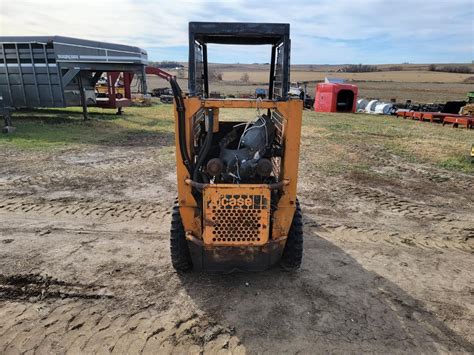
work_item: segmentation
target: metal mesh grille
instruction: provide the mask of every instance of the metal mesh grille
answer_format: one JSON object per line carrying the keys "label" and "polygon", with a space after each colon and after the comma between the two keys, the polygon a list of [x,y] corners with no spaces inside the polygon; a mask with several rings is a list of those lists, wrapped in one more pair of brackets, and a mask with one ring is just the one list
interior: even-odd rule
{"label": "metal mesh grille", "polygon": [[273,157],[271,158],[272,166],[272,175],[278,180],[276,181],[280,181],[281,169],[281,158],[279,157]]}
{"label": "metal mesh grille", "polygon": [[199,137],[201,133],[201,125],[204,121],[205,114],[204,113],[204,109],[200,108],[193,117],[193,137],[194,143],[193,145],[195,149],[198,145],[199,141]]}
{"label": "metal mesh grille", "polygon": [[285,118],[284,117],[278,110],[273,110],[272,113],[272,120],[275,126],[275,142],[278,144],[282,145],[283,143],[284,133],[284,129],[287,123]]}
{"label": "metal mesh grille", "polygon": [[274,81],[273,98],[275,99],[282,98],[286,93],[283,92],[283,62],[284,48],[283,44],[280,44],[278,48],[277,46],[276,61],[275,66]]}
{"label": "metal mesh grille", "polygon": [[[275,136],[274,143],[280,147],[284,147],[284,140],[285,128],[287,124],[286,118],[277,110],[272,110],[272,120],[274,124],[275,128]],[[281,175],[281,157],[271,157],[272,165],[272,174],[279,182]]]}
{"label": "metal mesh grille", "polygon": [[195,80],[195,93],[191,96],[200,96],[203,94],[204,88],[204,72],[203,53],[203,49],[202,45],[201,45],[196,42],[195,42],[194,46],[195,54],[194,53],[195,59],[195,76],[194,78],[190,78],[190,80]]}
{"label": "metal mesh grille", "polygon": [[260,187],[254,188],[232,186],[229,188],[210,188],[205,190],[205,200],[206,206],[204,240],[205,244],[224,245],[260,245],[264,244],[268,241],[269,219],[269,190]]}

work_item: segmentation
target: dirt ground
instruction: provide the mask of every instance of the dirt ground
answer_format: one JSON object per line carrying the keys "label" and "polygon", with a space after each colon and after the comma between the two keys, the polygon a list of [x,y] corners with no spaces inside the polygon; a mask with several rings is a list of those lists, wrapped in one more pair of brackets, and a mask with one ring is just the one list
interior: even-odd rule
{"label": "dirt ground", "polygon": [[[168,234],[171,208],[176,194],[172,132],[132,133],[118,142],[66,145],[57,149],[25,150],[5,143],[0,155],[0,354],[154,353],[231,353],[238,354],[269,353],[474,353],[474,257],[474,213],[473,175],[444,169],[383,151],[379,143],[391,139],[380,132],[362,143],[354,144],[347,154],[370,164],[370,170],[350,170],[327,174],[316,167],[328,159],[336,160],[346,152],[330,149],[318,154],[321,135],[315,130],[304,128],[299,193],[304,215],[305,251],[301,271],[290,273],[275,269],[260,273],[209,274],[203,273],[177,274],[170,265]],[[318,115],[305,117],[305,126],[318,127]]]}

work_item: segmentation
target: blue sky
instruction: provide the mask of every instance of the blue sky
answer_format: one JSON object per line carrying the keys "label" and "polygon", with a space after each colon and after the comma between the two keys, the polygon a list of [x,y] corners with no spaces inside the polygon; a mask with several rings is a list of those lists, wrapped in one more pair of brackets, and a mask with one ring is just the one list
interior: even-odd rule
{"label": "blue sky", "polygon": [[[150,60],[170,60],[187,61],[187,25],[189,21],[285,22],[291,24],[292,52],[292,64],[386,63],[436,63],[457,62],[464,63],[474,61],[474,0],[397,0],[393,1],[371,0],[327,0],[301,1],[231,0],[227,1],[187,0],[164,1],[160,0],[0,0],[0,35],[61,35],[121,43],[139,46],[147,50]],[[209,60],[213,62],[234,63],[269,62],[269,48],[238,48],[226,46],[212,46],[209,50]]]}

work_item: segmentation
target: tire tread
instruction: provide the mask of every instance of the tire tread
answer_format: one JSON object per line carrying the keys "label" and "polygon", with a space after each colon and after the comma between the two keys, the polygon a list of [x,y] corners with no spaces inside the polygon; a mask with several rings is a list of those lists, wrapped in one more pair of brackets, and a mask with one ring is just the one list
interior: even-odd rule
{"label": "tire tread", "polygon": [[192,262],[191,257],[186,239],[185,232],[178,206],[176,204],[173,208],[171,219],[170,240],[170,247],[171,259],[173,267],[178,271],[188,271],[192,269]]}
{"label": "tire tread", "polygon": [[291,227],[289,231],[288,236],[284,250],[282,256],[280,264],[284,269],[289,270],[295,270],[300,268],[302,260],[303,254],[303,218],[300,205],[298,199],[296,202],[296,208]]}

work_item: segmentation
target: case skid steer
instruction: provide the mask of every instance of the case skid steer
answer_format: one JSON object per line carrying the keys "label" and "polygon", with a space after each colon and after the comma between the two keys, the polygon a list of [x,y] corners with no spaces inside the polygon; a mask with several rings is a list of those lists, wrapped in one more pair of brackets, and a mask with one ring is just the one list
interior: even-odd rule
{"label": "case skid steer", "polygon": [[[171,236],[171,257],[174,268],[182,272],[191,269],[220,271],[241,270],[253,271],[262,270],[279,263],[286,269],[300,268],[303,248],[302,216],[296,193],[303,102],[289,97],[290,45],[289,24],[257,23],[222,23],[190,22],[189,27],[189,94],[184,97],[175,79],[170,80],[174,98],[176,130],[176,156],[178,199],[172,215]],[[248,45],[271,45],[268,99],[210,99],[208,71],[207,46],[211,44]],[[231,121],[220,119],[219,109],[251,109],[251,114],[243,119]]]}

